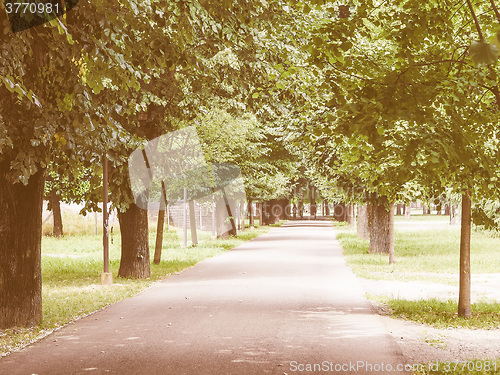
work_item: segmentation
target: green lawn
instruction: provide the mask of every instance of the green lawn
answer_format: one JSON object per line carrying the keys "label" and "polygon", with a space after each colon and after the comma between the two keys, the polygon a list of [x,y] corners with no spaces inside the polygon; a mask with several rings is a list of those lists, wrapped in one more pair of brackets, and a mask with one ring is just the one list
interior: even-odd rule
{"label": "green lawn", "polygon": [[368,298],[377,302],[383,303],[390,308],[391,314],[394,317],[430,325],[436,328],[457,328],[488,329],[500,329],[500,302],[479,302],[472,304],[472,315],[470,319],[466,319],[458,316],[457,311],[457,301],[450,300],[444,301],[435,299],[417,300],[417,301],[369,295]]}
{"label": "green lawn", "polygon": [[[209,257],[216,256],[253,238],[269,231],[270,227],[261,227],[241,232],[237,238],[211,240],[203,242],[196,247],[182,248],[173,230],[165,231],[161,263],[157,265],[151,263],[151,279],[140,280],[117,278],[120,258],[120,234],[116,229],[110,249],[110,270],[113,274],[114,282],[111,286],[100,286],[100,275],[103,270],[102,236],[82,233],[93,233],[85,223],[72,230],[76,235],[68,235],[62,238],[42,237],[42,274],[43,322],[34,328],[20,328],[0,331],[0,356],[27,344],[74,320],[125,298],[131,297],[155,282],[195,264]],[[152,259],[154,250],[156,232],[152,224],[150,230],[150,250]]]}
{"label": "green lawn", "polygon": [[[440,281],[446,283],[456,279],[459,268],[458,258],[459,254],[460,230],[446,229],[442,230],[412,232],[408,231],[395,232],[395,251],[396,261],[395,265],[388,265],[388,255],[368,254],[369,241],[357,238],[354,232],[340,232],[338,238],[342,245],[347,262],[356,274],[365,278],[392,280],[411,280]],[[471,250],[471,268],[473,273],[499,273],[500,257],[500,239],[484,231],[478,231],[472,233]]]}
{"label": "green lawn", "polygon": [[[415,280],[456,285],[458,289],[460,231],[456,229],[439,229],[441,230],[409,231],[401,231],[395,233],[395,246],[396,264],[388,265],[388,255],[368,254],[369,240],[358,239],[353,231],[343,231],[338,234],[338,238],[344,250],[345,259],[356,275],[363,278],[382,280],[393,280],[401,282]],[[416,301],[390,298],[386,296],[376,295],[369,298],[381,303],[386,304],[392,312],[392,316],[427,324],[440,328],[450,328],[457,327],[491,329],[500,328],[500,303],[488,302],[477,303],[472,305],[473,315],[470,320],[462,319],[457,316],[457,301],[422,300]],[[471,243],[471,269],[473,273],[498,273],[500,261],[500,239],[493,233],[486,231],[473,231]]]}

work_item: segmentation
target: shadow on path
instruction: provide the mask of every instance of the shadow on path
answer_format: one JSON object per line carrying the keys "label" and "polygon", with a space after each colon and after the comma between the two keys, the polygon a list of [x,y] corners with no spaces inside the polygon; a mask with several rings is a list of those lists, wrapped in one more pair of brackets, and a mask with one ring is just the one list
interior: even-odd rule
{"label": "shadow on path", "polygon": [[[263,374],[319,373],[340,374],[389,373],[401,374],[397,367],[405,363],[396,343],[388,333],[380,318],[366,299],[360,284],[345,263],[331,223],[320,221],[293,221],[218,257],[209,259],[154,286],[141,294],[118,303],[66,327],[36,344],[0,360],[0,374],[149,374],[218,374],[258,375]],[[373,371],[375,366],[386,371]]]}

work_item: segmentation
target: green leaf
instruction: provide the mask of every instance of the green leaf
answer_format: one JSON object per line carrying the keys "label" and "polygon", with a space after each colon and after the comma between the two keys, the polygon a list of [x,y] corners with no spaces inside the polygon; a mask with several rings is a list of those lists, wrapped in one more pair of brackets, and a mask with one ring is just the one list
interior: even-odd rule
{"label": "green leaf", "polygon": [[499,49],[495,45],[481,41],[473,41],[470,47],[471,58],[477,66],[484,65],[489,65],[494,63],[498,58]]}
{"label": "green leaf", "polygon": [[276,82],[276,88],[284,90],[282,89],[285,89],[285,86],[282,84],[278,82],[277,84]]}

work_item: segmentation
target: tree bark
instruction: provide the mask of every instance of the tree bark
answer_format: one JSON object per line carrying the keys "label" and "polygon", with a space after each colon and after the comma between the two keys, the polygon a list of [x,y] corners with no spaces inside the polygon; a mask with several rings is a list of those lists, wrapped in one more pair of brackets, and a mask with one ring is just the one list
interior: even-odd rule
{"label": "tree bark", "polygon": [[387,197],[379,197],[373,204],[372,208],[369,211],[370,238],[369,253],[383,253],[389,255],[389,262],[390,264],[394,263],[394,204],[389,204]]}
{"label": "tree bark", "polygon": [[51,210],[53,214],[53,236],[58,237],[63,236],[63,226],[62,219],[60,202],[60,198],[57,193],[55,189],[52,189],[50,196],[50,202]]}
{"label": "tree bark", "polygon": [[243,231],[246,229],[246,217],[247,213],[245,211],[245,206],[244,202],[241,202],[239,205],[241,222],[241,226],[240,230]]}
{"label": "tree bark", "polygon": [[404,205],[402,204],[397,204],[397,208],[396,215],[403,215]]}
{"label": "tree bark", "polygon": [[154,264],[159,264],[161,261],[162,246],[163,240],[164,223],[165,219],[165,209],[160,208],[158,215],[157,230],[155,246],[154,260]]}
{"label": "tree bark", "polygon": [[460,251],[460,265],[458,315],[469,319],[471,316],[471,298],[470,253],[471,225],[471,203],[470,192],[466,191],[462,197],[462,213],[461,228]]}
{"label": "tree bark", "polygon": [[334,218],[338,221],[343,222],[347,222],[348,218],[348,206],[343,203],[339,203],[334,206],[333,212]]}
{"label": "tree bark", "polygon": [[249,223],[249,227],[252,228],[254,227],[254,218],[253,203],[252,199],[249,199],[248,202],[248,207]]}
{"label": "tree bark", "polygon": [[150,277],[149,237],[148,232],[148,225],[147,210],[141,209],[135,204],[131,204],[129,208],[124,212],[119,212],[118,215],[120,225],[121,237],[121,257],[120,266],[118,274],[119,277],[134,278],[146,278]]}
{"label": "tree bark", "polygon": [[291,215],[290,208],[289,199],[285,198],[280,198],[282,199],[277,200],[277,204],[274,209],[274,213],[273,214],[277,217],[277,221],[282,220],[287,220]]}
{"label": "tree bark", "polygon": [[445,213],[443,213],[447,216],[451,215],[450,214],[450,205],[448,202],[445,206]]}
{"label": "tree bark", "polygon": [[217,200],[216,207],[216,217],[217,237],[227,239],[230,235],[237,236],[235,221],[230,207],[229,202],[225,196]]}
{"label": "tree bark", "polygon": [[270,207],[269,209],[270,204],[269,201],[263,201],[261,202],[260,211],[261,209],[260,216],[260,226],[269,225],[270,217]]}
{"label": "tree bark", "polygon": [[42,309],[41,258],[42,212],[45,171],[40,171],[31,176],[26,186],[19,183],[11,184],[7,177],[10,167],[3,162],[0,166],[0,289],[0,330],[17,326],[29,326],[39,323],[42,319]]}
{"label": "tree bark", "polygon": [[357,214],[358,218],[357,225],[357,234],[358,238],[367,239],[371,238],[370,237],[370,231],[368,218],[367,205],[362,205],[364,206],[358,206],[357,209]]}

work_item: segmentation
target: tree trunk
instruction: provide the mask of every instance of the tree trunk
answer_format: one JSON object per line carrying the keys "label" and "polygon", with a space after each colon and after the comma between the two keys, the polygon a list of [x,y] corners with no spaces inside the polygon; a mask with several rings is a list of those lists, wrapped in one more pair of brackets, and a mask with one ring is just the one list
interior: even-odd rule
{"label": "tree trunk", "polygon": [[397,208],[396,215],[403,215],[404,205],[402,204],[397,204]]}
{"label": "tree trunk", "polygon": [[131,204],[129,208],[124,212],[119,212],[118,215],[120,225],[121,237],[121,257],[120,266],[118,274],[119,277],[134,278],[150,278],[149,238],[148,233],[148,225],[147,210],[139,208],[136,204]]}
{"label": "tree trunk", "polygon": [[330,216],[330,209],[329,204],[327,200],[325,200],[325,214],[326,216]]}
{"label": "tree trunk", "polygon": [[436,205],[437,215],[442,215],[442,205],[441,203]]}
{"label": "tree trunk", "polygon": [[411,203],[405,207],[405,220],[410,220],[411,218]]}
{"label": "tree trunk", "polygon": [[249,227],[252,228],[254,227],[254,217],[253,204],[252,199],[249,199],[248,201],[248,205],[249,223]]}
{"label": "tree trunk", "polygon": [[334,206],[333,214],[335,219],[338,221],[343,222],[347,222],[348,218],[348,207],[343,203],[339,203]]}
{"label": "tree trunk", "polygon": [[240,230],[243,231],[246,229],[246,217],[247,213],[245,211],[245,206],[244,202],[241,202],[239,205],[240,214],[241,222],[241,226]]}
{"label": "tree trunk", "polygon": [[235,212],[233,212],[228,199],[226,195],[224,193],[224,200],[226,208],[227,213],[229,217],[229,221],[230,227],[229,234],[235,236],[237,236],[237,232],[234,215],[237,213]]}
{"label": "tree trunk", "polygon": [[470,250],[471,228],[471,200],[469,191],[466,191],[462,197],[462,213],[461,228],[460,251],[460,271],[458,313],[459,316],[469,319],[471,316],[471,286],[470,263]]}
{"label": "tree trunk", "polygon": [[[389,262],[390,264],[394,263],[394,204],[389,204],[387,197],[379,197],[374,203],[372,207],[369,211],[370,239],[369,253],[383,253],[389,255]],[[390,210],[386,210],[388,206]]]}
{"label": "tree trunk", "polygon": [[216,207],[216,217],[217,237],[227,239],[231,235],[235,236],[237,235],[235,222],[234,219],[229,202],[225,196],[217,200]]}
{"label": "tree trunk", "polygon": [[154,259],[154,263],[158,265],[161,261],[162,246],[163,240],[164,223],[165,219],[165,209],[161,207],[160,208],[158,214],[157,230],[155,248]]}
{"label": "tree trunk", "polygon": [[448,202],[445,206],[445,213],[443,213],[447,216],[451,215],[450,214],[450,205]]}
{"label": "tree trunk", "polygon": [[53,214],[53,237],[59,237],[63,235],[63,227],[61,211],[60,202],[60,198],[57,193],[55,189],[52,189],[50,196],[50,202],[51,210]]}
{"label": "tree trunk", "polygon": [[270,217],[270,211],[269,207],[270,205],[269,201],[263,201],[262,200],[260,210],[261,208],[261,217],[260,224],[261,226],[265,225],[269,225]]}
{"label": "tree trunk", "polygon": [[390,204],[389,217],[389,264],[394,264],[395,262],[395,248],[394,250],[395,244],[394,223],[394,211],[395,207],[394,204]]}
{"label": "tree trunk", "polygon": [[6,178],[10,168],[4,162],[0,166],[0,283],[0,330],[17,326],[30,326],[38,323],[42,320],[41,249],[42,223],[42,212],[45,171],[40,171],[31,176],[26,186],[20,183],[12,184]]}
{"label": "tree trunk", "polygon": [[278,221],[281,220],[286,220],[291,216],[289,211],[290,209],[290,203],[288,199],[286,198],[282,198],[277,201],[278,207],[276,207],[276,211],[275,213],[278,217],[277,216]]}
{"label": "tree trunk", "polygon": [[358,218],[357,225],[357,234],[358,238],[367,239],[371,238],[370,237],[370,231],[368,219],[367,205],[362,205],[364,206],[358,206],[357,209],[357,214]]}

